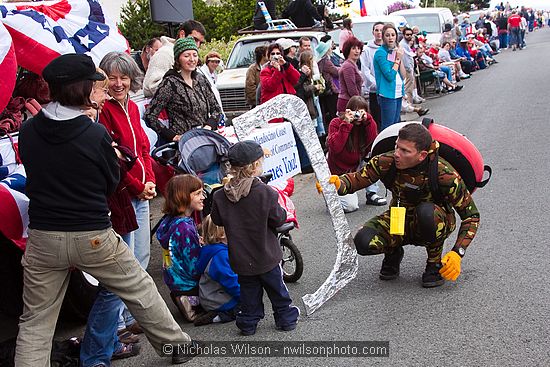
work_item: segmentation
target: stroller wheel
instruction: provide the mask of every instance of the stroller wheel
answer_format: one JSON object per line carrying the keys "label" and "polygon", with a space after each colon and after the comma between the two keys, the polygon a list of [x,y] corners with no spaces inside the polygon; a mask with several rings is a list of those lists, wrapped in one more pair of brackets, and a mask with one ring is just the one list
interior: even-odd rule
{"label": "stroller wheel", "polygon": [[303,273],[303,259],[301,254],[298,248],[293,242],[291,238],[282,236],[280,239],[281,248],[283,253],[283,257],[281,263],[283,271],[283,278],[285,282],[293,283],[300,279]]}

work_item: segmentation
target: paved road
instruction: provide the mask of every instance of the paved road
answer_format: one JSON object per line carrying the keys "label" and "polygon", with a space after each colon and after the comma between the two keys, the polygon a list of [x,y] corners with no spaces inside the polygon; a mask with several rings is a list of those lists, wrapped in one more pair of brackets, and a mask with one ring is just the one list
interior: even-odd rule
{"label": "paved road", "polygon": [[[200,340],[231,340],[240,341],[385,340],[390,342],[390,358],[198,358],[185,365],[192,366],[356,366],[360,365],[403,366],[550,366],[549,322],[550,284],[546,277],[550,264],[548,253],[548,164],[550,153],[548,148],[550,105],[547,89],[550,73],[548,67],[550,56],[550,30],[544,29],[528,36],[528,49],[515,52],[508,50],[498,56],[499,63],[467,80],[463,91],[447,96],[431,99],[426,103],[436,121],[463,133],[478,146],[487,164],[492,166],[494,174],[489,185],[473,195],[482,217],[480,229],[463,262],[463,272],[457,281],[435,289],[424,289],[419,285],[426,257],[424,248],[406,247],[400,279],[386,283],[377,279],[382,257],[360,258],[358,277],[313,315],[302,319],[294,332],[282,333],[275,330],[271,314],[261,322],[256,335],[248,338],[240,337],[234,324],[193,327],[176,317],[186,332]],[[315,193],[313,175],[298,176],[294,201],[297,207],[301,228],[293,233],[305,259],[305,273],[298,283],[288,285],[293,298],[303,310],[300,297],[317,289],[331,271],[335,259],[334,237],[323,200]],[[144,350],[138,358],[114,362],[113,366],[156,366],[170,363],[156,357],[148,343],[142,342]],[[176,313],[160,277],[160,255],[157,247],[153,249],[150,271],[172,311]],[[346,215],[353,230],[382,209],[362,205],[358,212]],[[81,328],[61,324],[57,336],[79,334]],[[452,246],[454,235],[445,248]]]}

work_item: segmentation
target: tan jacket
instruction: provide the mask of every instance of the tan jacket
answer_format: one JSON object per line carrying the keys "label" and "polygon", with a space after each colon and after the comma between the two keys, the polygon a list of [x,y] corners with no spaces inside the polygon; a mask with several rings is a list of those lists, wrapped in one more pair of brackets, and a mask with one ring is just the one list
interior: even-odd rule
{"label": "tan jacket", "polygon": [[259,86],[260,82],[260,74],[261,68],[255,63],[250,65],[246,73],[245,89],[246,99],[247,103],[251,106],[256,106],[257,87]]}

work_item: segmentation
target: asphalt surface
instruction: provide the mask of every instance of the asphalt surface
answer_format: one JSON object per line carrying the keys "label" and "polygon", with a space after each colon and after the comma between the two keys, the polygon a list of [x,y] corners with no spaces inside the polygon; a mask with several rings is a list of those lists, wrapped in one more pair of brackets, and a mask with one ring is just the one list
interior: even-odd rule
{"label": "asphalt surface", "polygon": [[[481,226],[462,263],[463,270],[458,280],[434,289],[423,289],[419,282],[425,265],[426,251],[419,247],[406,247],[400,278],[387,282],[377,279],[382,257],[360,257],[358,277],[310,317],[302,317],[295,332],[282,332],[275,330],[269,302],[265,301],[266,317],[259,325],[256,336],[241,337],[234,323],[197,327],[184,323],[169,298],[167,288],[162,284],[160,246],[153,245],[149,271],[182,328],[195,339],[209,341],[389,341],[390,352],[387,358],[224,358],[202,357],[188,362],[186,366],[439,366],[550,366],[549,322],[550,286],[546,277],[550,264],[548,253],[548,164],[550,157],[548,146],[550,106],[546,85],[550,79],[550,30],[546,29],[527,35],[528,48],[521,51],[506,50],[496,57],[499,63],[463,82],[465,88],[459,92],[428,100],[425,104],[436,121],[466,135],[480,150],[486,163],[492,166],[493,176],[489,184],[475,193],[474,198],[481,214]],[[324,202],[316,193],[314,174],[297,176],[294,199],[301,228],[293,231],[294,242],[299,246],[305,261],[305,271],[299,282],[287,285],[295,302],[303,310],[301,297],[316,290],[332,270],[335,259],[335,238]],[[142,335],[142,351],[139,357],[113,362],[113,366],[169,366],[169,359],[160,359]],[[359,211],[347,215],[353,233],[366,220],[381,212],[383,208],[361,205]],[[83,327],[60,323],[56,337],[81,335]],[[446,252],[454,243],[456,232],[446,244]],[[159,213],[160,199],[153,204],[155,216]]]}

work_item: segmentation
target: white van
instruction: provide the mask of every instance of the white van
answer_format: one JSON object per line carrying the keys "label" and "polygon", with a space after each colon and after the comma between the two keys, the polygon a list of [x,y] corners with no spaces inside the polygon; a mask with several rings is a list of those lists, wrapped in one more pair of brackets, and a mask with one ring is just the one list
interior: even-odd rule
{"label": "white van", "polygon": [[412,9],[401,10],[391,13],[391,15],[402,15],[407,21],[409,27],[418,26],[421,31],[425,31],[427,34],[427,39],[428,43],[440,41],[442,34],[444,30],[445,24],[453,25],[453,16],[451,10],[447,8],[416,8]]}
{"label": "white van", "polygon": [[[402,16],[398,16],[391,14],[393,15],[381,16],[366,16],[362,17],[352,18],[352,30],[355,36],[365,44],[374,38],[372,31],[374,24],[378,22],[389,23],[394,24],[397,29],[407,24],[406,19]],[[337,46],[339,42],[339,35],[342,29],[336,29],[329,32],[329,34],[334,42]]]}

